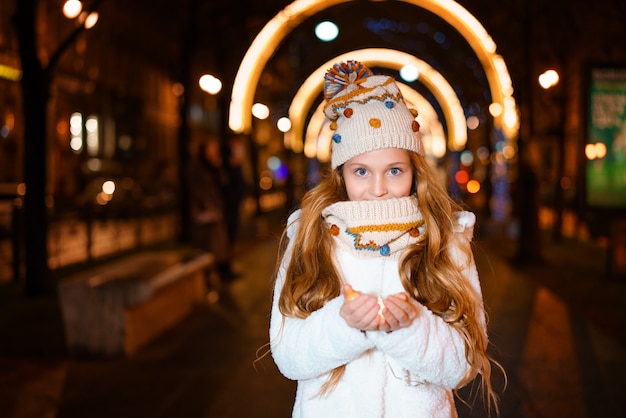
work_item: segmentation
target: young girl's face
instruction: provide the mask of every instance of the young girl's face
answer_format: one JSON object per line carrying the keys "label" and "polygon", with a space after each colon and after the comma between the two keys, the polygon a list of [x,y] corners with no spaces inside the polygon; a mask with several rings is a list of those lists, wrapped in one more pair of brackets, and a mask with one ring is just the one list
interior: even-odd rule
{"label": "young girl's face", "polygon": [[372,151],[353,157],[344,164],[343,175],[346,190],[349,200],[354,201],[398,198],[408,196],[412,190],[413,174],[409,151],[396,148],[386,148]]}

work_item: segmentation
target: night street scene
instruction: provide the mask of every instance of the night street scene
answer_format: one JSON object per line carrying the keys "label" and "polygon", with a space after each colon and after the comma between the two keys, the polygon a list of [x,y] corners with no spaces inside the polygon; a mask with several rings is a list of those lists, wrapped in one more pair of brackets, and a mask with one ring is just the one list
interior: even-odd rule
{"label": "night street scene", "polygon": [[[270,322],[278,311],[286,316],[289,291],[295,300],[287,322],[305,323],[323,314],[366,341],[415,328],[425,314],[394,330],[389,306],[378,292],[379,320],[393,329],[352,327],[346,311],[350,299],[340,285],[326,290],[327,263],[312,264],[320,277],[309,289],[295,284],[297,272],[279,268],[282,254],[293,247],[284,237],[290,215],[307,203],[329,173],[341,175],[343,200],[353,200],[347,170],[335,167],[332,150],[342,141],[336,124],[351,118],[354,105],[330,121],[329,73],[336,63],[354,60],[368,66],[340,87],[347,96],[366,89],[367,77],[388,76],[398,84],[401,98],[413,109],[424,161],[444,191],[464,210],[475,214],[471,247],[482,294],[493,392],[499,397],[498,413],[491,407],[492,418],[625,418],[626,359],[626,2],[618,0],[579,1],[497,0],[183,0],[172,2],[101,0],[1,0],[0,5],[0,418],[279,418],[311,416],[297,409],[303,384],[326,376],[287,377],[271,353]],[[407,364],[405,382],[414,391],[446,390],[460,418],[488,417],[489,404],[481,394],[480,377],[458,386],[426,380],[413,384]],[[468,345],[466,315],[455,323],[433,309],[419,282],[411,293],[411,302]],[[352,363],[385,350],[376,344],[357,359],[340,357],[327,374],[337,378],[336,391],[350,375]],[[304,355],[329,355],[323,343],[351,342],[322,329]],[[424,416],[399,404],[373,413],[372,417]],[[353,381],[351,402],[372,401]],[[310,243],[339,266],[323,240]],[[420,176],[414,174],[410,193],[420,197]],[[458,346],[444,346],[440,358],[454,357]],[[280,274],[296,276],[277,293]],[[402,399],[401,394],[380,394],[381,399]],[[428,228],[426,249],[437,235]],[[457,301],[441,296],[453,312]],[[433,330],[423,338],[430,343],[438,337]],[[390,362],[386,379],[397,377]],[[294,252],[296,261],[311,254]],[[461,362],[476,364],[468,353]],[[353,234],[355,249],[362,235]]]}

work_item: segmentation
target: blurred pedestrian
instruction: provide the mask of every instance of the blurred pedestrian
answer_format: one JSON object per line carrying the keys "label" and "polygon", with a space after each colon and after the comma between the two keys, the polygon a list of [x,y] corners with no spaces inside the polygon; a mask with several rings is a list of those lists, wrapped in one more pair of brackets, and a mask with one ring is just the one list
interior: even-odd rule
{"label": "blurred pedestrian", "polygon": [[225,214],[229,238],[232,245],[234,245],[238,238],[241,213],[241,207],[243,199],[247,196],[250,188],[250,183],[245,173],[244,166],[246,158],[246,146],[243,138],[238,136],[229,139],[228,156],[228,162],[227,166],[228,174],[227,184],[224,190],[225,208]]}
{"label": "blurred pedestrian", "polygon": [[395,80],[386,76],[377,76],[359,62],[350,61],[333,66],[325,75],[325,112],[333,131],[331,173],[305,195],[300,208],[289,217],[275,287],[270,326],[271,353],[281,373],[298,382],[293,417],[457,417],[453,393],[480,374],[487,408],[497,407],[497,398],[491,386],[491,359],[487,352],[488,341],[482,296],[471,248],[475,215],[458,207],[435,177],[425,158],[415,111],[406,106]]}
{"label": "blurred pedestrian", "polygon": [[219,141],[210,140],[202,144],[191,166],[189,179],[190,183],[191,237],[193,245],[198,248],[212,253],[216,260],[216,268],[221,280],[227,282],[236,278],[231,269],[232,257],[232,246],[229,238],[227,225],[224,213],[226,209],[223,192],[228,176],[223,164]]}

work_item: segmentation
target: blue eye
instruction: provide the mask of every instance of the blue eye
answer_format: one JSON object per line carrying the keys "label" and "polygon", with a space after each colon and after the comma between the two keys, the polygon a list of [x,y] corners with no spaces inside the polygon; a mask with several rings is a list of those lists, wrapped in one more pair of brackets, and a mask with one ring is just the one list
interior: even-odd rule
{"label": "blue eye", "polygon": [[363,176],[367,174],[367,170],[363,168],[359,168],[355,170],[355,173],[360,176]]}
{"label": "blue eye", "polygon": [[402,173],[401,169],[397,168],[391,168],[389,171],[391,175],[398,175]]}

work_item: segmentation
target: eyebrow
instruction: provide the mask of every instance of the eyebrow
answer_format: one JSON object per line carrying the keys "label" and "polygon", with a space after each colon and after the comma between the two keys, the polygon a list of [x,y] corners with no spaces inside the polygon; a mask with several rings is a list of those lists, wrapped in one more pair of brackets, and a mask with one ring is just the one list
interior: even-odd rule
{"label": "eyebrow", "polygon": [[[406,162],[400,161],[395,161],[397,162],[392,162],[386,165],[385,167],[392,167],[402,165],[411,165],[410,161]],[[370,167],[370,165],[365,163],[359,162],[354,162],[350,163],[346,163],[345,166],[350,167],[356,166],[361,167]]]}

